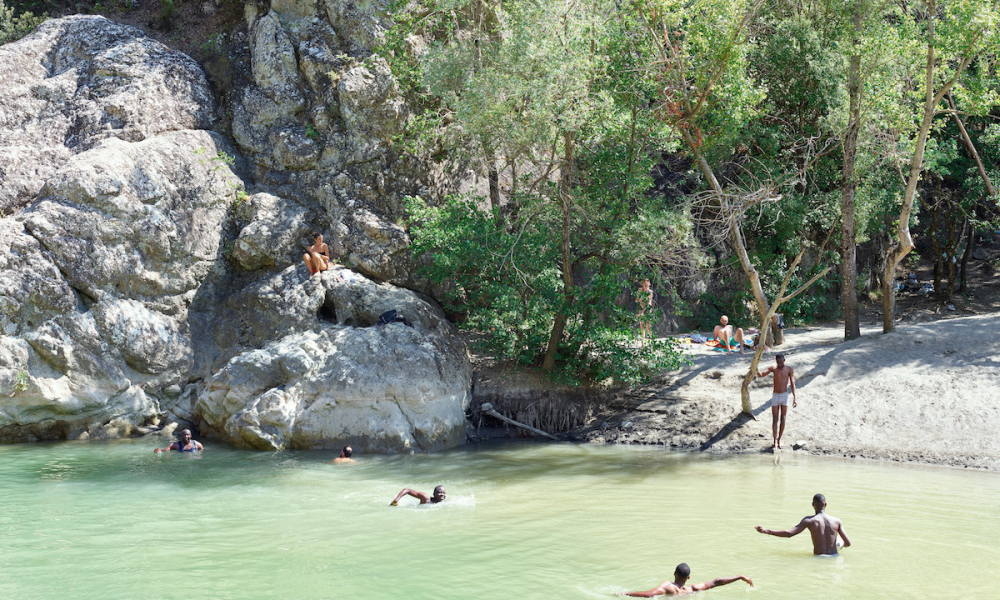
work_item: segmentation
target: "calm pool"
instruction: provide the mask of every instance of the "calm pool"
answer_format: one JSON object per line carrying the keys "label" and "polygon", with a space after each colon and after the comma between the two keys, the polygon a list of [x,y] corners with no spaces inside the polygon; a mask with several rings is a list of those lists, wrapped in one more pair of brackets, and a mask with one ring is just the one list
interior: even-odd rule
{"label": "calm pool", "polygon": [[[704,593],[712,598],[799,599],[893,599],[947,597],[996,600],[1000,592],[994,579],[1000,560],[1000,474],[843,461],[791,454],[724,457],[678,454],[650,448],[557,444],[508,444],[467,448],[433,455],[359,456],[357,465],[328,465],[334,454],[313,452],[256,453],[212,446],[202,455],[153,455],[153,440],[0,446],[0,598],[9,599],[264,599],[522,599],[611,598],[616,592],[651,588],[670,576],[678,561],[690,563],[693,582],[742,573],[756,580],[755,590],[739,582]],[[827,495],[830,513],[842,518],[854,545],[835,558],[812,557],[807,532],[790,540],[759,535],[752,527],[789,528],[810,512],[810,499],[818,491]],[[429,491],[439,483],[448,487],[445,504],[421,507],[407,498],[396,509],[387,506],[400,487]]]}

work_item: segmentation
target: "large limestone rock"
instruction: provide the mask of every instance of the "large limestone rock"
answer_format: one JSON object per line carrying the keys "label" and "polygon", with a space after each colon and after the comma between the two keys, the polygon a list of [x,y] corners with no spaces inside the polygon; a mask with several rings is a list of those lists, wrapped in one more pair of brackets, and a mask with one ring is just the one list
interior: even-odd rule
{"label": "large limestone rock", "polygon": [[184,129],[207,129],[213,125],[215,104],[203,71],[190,57],[170,49],[133,28],[114,23],[98,16],[77,16],[44,22],[34,34],[0,48],[0,212],[10,212],[32,201],[45,181],[74,155],[94,147],[104,139],[115,138],[137,142],[163,132]]}
{"label": "large limestone rock", "polygon": [[[369,451],[434,450],[462,443],[471,382],[468,352],[438,309],[415,293],[377,281],[410,282],[408,236],[399,223],[404,195],[422,190],[422,163],[393,153],[390,142],[408,116],[385,62],[368,55],[381,30],[380,5],[298,0],[281,0],[265,11],[248,4],[248,28],[231,43],[242,51],[230,95],[234,146],[211,131],[215,106],[202,72],[192,60],[101,18],[75,17],[53,21],[22,41],[0,49],[0,210],[14,216],[0,216],[0,441],[128,436],[166,419],[182,419],[246,448],[332,448],[347,442]],[[310,279],[300,258],[313,230],[323,231],[334,254],[348,264]],[[396,309],[408,322],[376,326],[380,314]]]}
{"label": "large limestone rock", "polygon": [[[399,154],[392,144],[409,119],[409,111],[385,59],[371,53],[384,37],[387,7],[381,2],[359,2],[284,0],[272,3],[266,12],[256,5],[247,7],[247,30],[234,36],[236,83],[232,95],[232,136],[250,163],[255,180],[281,190],[279,194],[323,209],[314,221],[347,265],[371,277],[400,284],[414,285],[408,235],[398,224],[404,214],[403,197],[427,193],[428,166],[413,156]],[[240,264],[246,267],[265,263],[240,255]]]}
{"label": "large limestone rock", "polygon": [[0,220],[0,246],[9,249],[0,262],[0,281],[5,289],[0,311],[8,338],[0,346],[0,396],[7,397],[0,408],[0,441],[125,435],[161,414],[165,390],[189,381],[194,364],[195,344],[189,320],[189,308],[209,277],[224,265],[222,247],[229,208],[242,182],[218,156],[233,151],[219,135],[205,131],[168,132],[134,144],[110,137],[93,149],[70,158],[47,182],[37,200],[15,219]]}
{"label": "large limestone rock", "polygon": [[[317,319],[312,330],[296,332],[234,357],[209,379],[197,402],[197,411],[210,430],[241,447],[265,449],[298,448],[336,448],[347,443],[368,452],[430,451],[457,445],[464,440],[465,414],[470,398],[471,366],[466,348],[437,310],[412,293],[386,284],[379,285],[344,269],[336,269],[303,284],[303,313],[325,310],[326,322]],[[407,322],[376,326],[380,313],[395,309]],[[271,337],[279,328],[271,327]]]}

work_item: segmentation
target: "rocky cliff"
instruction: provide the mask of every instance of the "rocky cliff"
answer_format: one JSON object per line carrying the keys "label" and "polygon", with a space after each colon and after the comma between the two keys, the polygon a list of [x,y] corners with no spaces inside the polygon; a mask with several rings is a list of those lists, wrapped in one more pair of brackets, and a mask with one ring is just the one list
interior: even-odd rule
{"label": "rocky cliff", "polygon": [[[249,4],[246,29],[234,36],[235,86],[218,105],[198,64],[135,31],[99,17],[71,17],[47,22],[34,34],[0,49],[0,293],[0,441],[118,436],[155,429],[164,417],[191,422],[238,445],[256,448],[330,448],[346,442],[371,451],[435,450],[462,442],[471,376],[467,350],[439,311],[415,293],[391,285],[410,281],[406,233],[396,222],[403,194],[421,190],[426,172],[420,161],[393,153],[388,143],[407,115],[387,67],[368,53],[380,30],[377,8],[333,2],[277,2],[266,13]],[[323,231],[345,265],[310,279],[300,259],[312,229]],[[380,313],[395,309],[409,322],[375,326]],[[232,120],[232,140],[213,131],[221,116]]]}

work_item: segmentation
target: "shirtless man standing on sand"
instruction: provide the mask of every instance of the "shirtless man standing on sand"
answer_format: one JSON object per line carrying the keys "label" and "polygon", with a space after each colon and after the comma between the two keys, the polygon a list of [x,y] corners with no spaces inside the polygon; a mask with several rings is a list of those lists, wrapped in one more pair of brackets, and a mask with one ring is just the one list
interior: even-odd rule
{"label": "shirtless man standing on sand", "polygon": [[781,438],[783,434],[788,406],[788,399],[789,387],[792,395],[792,404],[793,408],[797,406],[793,369],[785,364],[785,357],[783,353],[775,354],[776,366],[772,366],[762,373],[758,372],[756,377],[763,377],[773,373],[774,386],[771,403],[772,417],[772,429],[773,441],[772,450],[781,450]]}
{"label": "shirtless man standing on sand", "polygon": [[841,520],[825,513],[827,503],[823,494],[816,494],[813,498],[812,505],[815,511],[815,515],[805,517],[792,529],[785,531],[768,530],[759,525],[754,528],[762,534],[788,538],[796,535],[806,529],[810,531],[814,548],[814,555],[838,555],[838,534],[843,540],[843,548],[849,547],[851,543],[845,531]]}
{"label": "shirtless man standing on sand", "polygon": [[318,273],[329,269],[330,258],[328,245],[323,241],[323,237],[319,232],[311,234],[314,240],[314,244],[308,247],[303,257],[305,263],[310,273],[310,277]]}
{"label": "shirtless man standing on sand", "polygon": [[676,568],[674,574],[674,581],[665,581],[656,588],[646,591],[629,592],[618,594],[635,597],[652,597],[660,595],[686,595],[742,580],[753,586],[752,580],[746,576],[722,577],[699,584],[685,585],[690,577],[690,567],[685,563],[681,563]]}

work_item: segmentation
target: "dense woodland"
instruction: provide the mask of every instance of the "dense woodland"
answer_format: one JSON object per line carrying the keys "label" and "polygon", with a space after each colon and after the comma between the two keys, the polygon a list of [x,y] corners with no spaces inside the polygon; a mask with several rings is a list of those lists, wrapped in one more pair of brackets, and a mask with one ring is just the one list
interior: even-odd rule
{"label": "dense woodland", "polygon": [[[634,291],[643,277],[652,279],[662,307],[705,329],[724,311],[736,321],[766,327],[777,310],[790,322],[843,318],[846,339],[859,337],[859,298],[881,301],[884,331],[893,330],[895,287],[912,257],[918,229],[936,258],[935,295],[942,303],[963,290],[977,235],[998,231],[1000,216],[994,182],[1000,181],[1000,0],[596,0],[484,1],[408,1],[390,7],[382,54],[387,60],[414,112],[399,148],[473,170],[486,182],[481,191],[442,199],[411,198],[406,222],[423,275],[438,283],[448,312],[501,358],[519,361],[571,381],[614,379],[632,382],[677,363],[679,355],[669,343],[639,340]],[[30,30],[45,4],[16,4],[0,9],[0,41],[10,41]]]}

